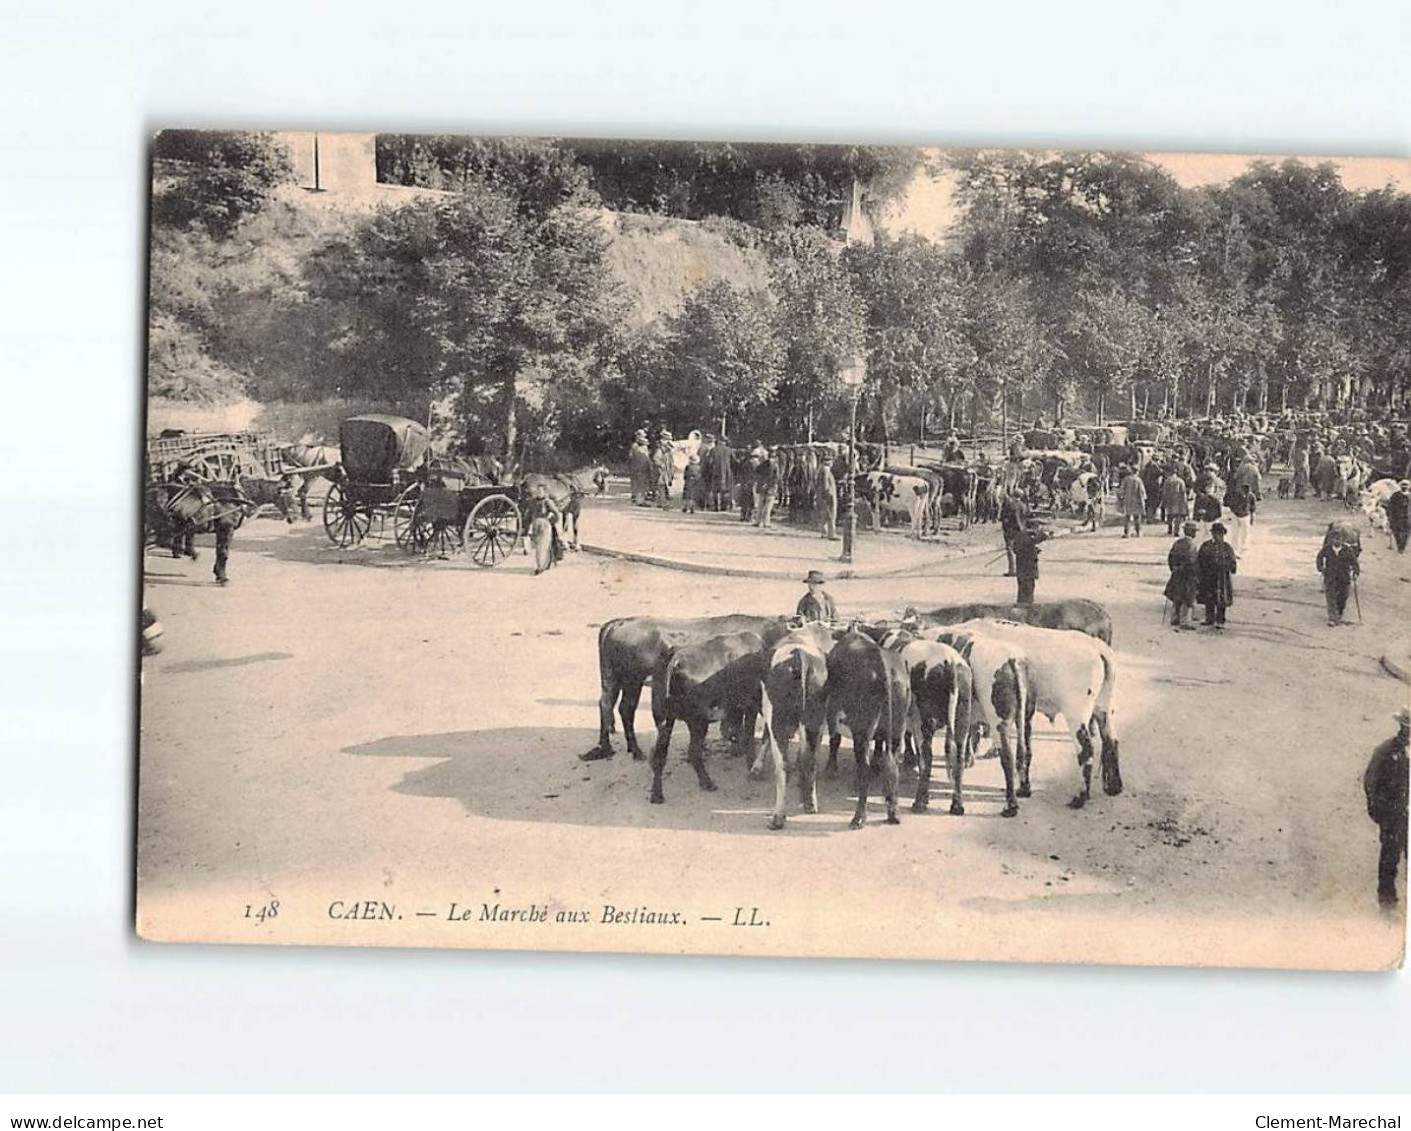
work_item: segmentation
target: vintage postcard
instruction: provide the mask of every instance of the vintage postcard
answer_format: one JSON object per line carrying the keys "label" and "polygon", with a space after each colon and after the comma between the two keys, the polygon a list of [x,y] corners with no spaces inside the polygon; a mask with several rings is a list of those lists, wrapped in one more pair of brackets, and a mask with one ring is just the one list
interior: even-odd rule
{"label": "vintage postcard", "polygon": [[1389,159],[166,130],[152,141],[136,931],[155,941],[1387,970],[1402,963],[1405,929],[1411,582],[1411,162]]}

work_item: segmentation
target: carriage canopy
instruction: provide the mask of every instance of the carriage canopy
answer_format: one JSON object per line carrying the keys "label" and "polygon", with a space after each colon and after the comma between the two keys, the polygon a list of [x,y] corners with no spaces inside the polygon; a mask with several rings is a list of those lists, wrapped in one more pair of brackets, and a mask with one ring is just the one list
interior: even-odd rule
{"label": "carriage canopy", "polygon": [[356,482],[377,483],[389,481],[395,469],[411,469],[420,461],[430,446],[430,436],[425,427],[410,418],[386,415],[366,415],[345,419],[340,427],[340,445],[342,464],[350,479]]}

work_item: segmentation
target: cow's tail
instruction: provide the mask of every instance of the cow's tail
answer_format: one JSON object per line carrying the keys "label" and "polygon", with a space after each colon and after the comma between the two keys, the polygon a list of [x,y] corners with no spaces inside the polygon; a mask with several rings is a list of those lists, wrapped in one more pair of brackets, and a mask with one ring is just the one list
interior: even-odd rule
{"label": "cow's tail", "polygon": [[804,717],[806,706],[807,684],[807,666],[801,649],[794,649],[793,660],[798,670],[799,692],[800,718]]}
{"label": "cow's tail", "polygon": [[960,680],[957,672],[952,669],[949,691],[946,704],[946,719],[947,737],[952,742],[956,741],[956,724],[959,707],[958,697]]}
{"label": "cow's tail", "polygon": [[681,652],[680,648],[673,648],[669,655],[661,676],[659,693],[664,707],[671,697],[672,685],[680,660]]}
{"label": "cow's tail", "polygon": [[1115,694],[1116,670],[1115,657],[1110,648],[1104,646],[1100,650],[1103,667],[1103,681],[1096,700],[1095,710],[1103,715],[1110,715],[1115,706]]}

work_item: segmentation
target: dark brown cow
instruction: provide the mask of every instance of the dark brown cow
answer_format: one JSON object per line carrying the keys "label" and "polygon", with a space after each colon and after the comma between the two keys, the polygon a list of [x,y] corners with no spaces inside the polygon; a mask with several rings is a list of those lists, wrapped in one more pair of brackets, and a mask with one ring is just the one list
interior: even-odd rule
{"label": "dark brown cow", "polygon": [[600,728],[598,744],[579,758],[589,761],[611,758],[615,753],[610,740],[613,708],[617,705],[627,747],[635,760],[646,759],[635,735],[634,718],[642,689],[670,649],[700,642],[715,636],[739,632],[756,632],[766,636],[772,630],[782,633],[787,627],[781,618],[740,615],[725,615],[698,619],[672,619],[653,617],[618,618],[602,624],[598,636],[600,679]]}
{"label": "dark brown cow", "polygon": [[[874,769],[881,772],[888,824],[898,824],[896,793],[899,775],[896,753],[910,707],[910,688],[907,670],[898,656],[883,651],[875,642],[859,632],[848,632],[835,646],[827,657],[828,718],[832,736],[830,740],[830,763],[835,763],[840,737],[836,727],[840,718],[847,724],[851,737],[855,768],[855,788],[859,799],[849,827],[856,829],[865,825],[869,786]],[[874,752],[874,739],[883,739]]]}
{"label": "dark brown cow", "polygon": [[[967,604],[938,607],[920,615],[924,623],[937,626],[958,624],[970,620],[988,618],[1010,620],[1039,627],[1079,631],[1112,645],[1113,629],[1110,613],[1100,603],[1086,599],[1069,599],[1060,601],[1035,603],[1031,605]],[[915,610],[907,610],[908,618]]]}
{"label": "dark brown cow", "polygon": [[699,643],[672,648],[658,666],[653,679],[652,709],[657,728],[657,737],[651,759],[653,778],[650,800],[654,805],[663,803],[662,777],[675,721],[685,722],[690,736],[687,756],[702,790],[715,791],[716,787],[705,768],[704,759],[706,735],[711,721],[721,719],[723,731],[735,734],[736,752],[744,752],[751,764],[754,760],[754,731],[760,708],[760,687],[765,657],[763,637],[754,631],[716,636]]}

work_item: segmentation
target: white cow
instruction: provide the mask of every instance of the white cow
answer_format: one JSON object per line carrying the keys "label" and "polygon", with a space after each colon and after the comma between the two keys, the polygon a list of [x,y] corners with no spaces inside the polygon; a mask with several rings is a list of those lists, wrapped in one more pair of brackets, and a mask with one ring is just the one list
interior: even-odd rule
{"label": "white cow", "polygon": [[[1112,796],[1122,792],[1117,741],[1112,732],[1111,718],[1114,708],[1116,672],[1115,655],[1107,644],[1083,633],[1042,628],[1003,620],[985,619],[964,622],[955,629],[1021,648],[1029,663],[1034,707],[1052,722],[1061,714],[1078,742],[1078,763],[1082,773],[1082,788],[1069,803],[1071,808],[1082,808],[1090,798],[1094,732],[1102,738],[1101,767],[1104,791]],[[1028,760],[1032,753],[1029,717],[1024,737],[1026,760],[1021,766],[1021,796],[1028,795]]]}
{"label": "white cow", "polygon": [[875,510],[877,526],[881,526],[884,518],[903,519],[910,522],[913,535],[919,539],[923,535],[928,508],[933,502],[931,482],[919,476],[904,476],[882,471],[873,471],[865,476],[871,503]]}
{"label": "white cow", "polygon": [[702,443],[702,435],[699,429],[693,429],[686,438],[672,441],[672,452],[671,456],[677,479],[682,476],[691,456],[698,454]]}
{"label": "white cow", "polygon": [[1375,529],[1385,532],[1389,530],[1385,506],[1387,500],[1398,490],[1398,481],[1391,478],[1384,478],[1372,483],[1360,496],[1360,505],[1369,522]]}
{"label": "white cow", "polygon": [[[1031,757],[1028,740],[1035,703],[1031,688],[1032,675],[1029,661],[1022,648],[983,632],[949,627],[923,629],[921,638],[950,646],[968,663],[972,674],[971,723],[985,725],[991,738],[992,750],[997,746],[1005,778],[1006,804],[1001,816],[1012,817],[1018,814],[1017,796],[1030,796],[1028,768]],[[1016,768],[1021,784],[1016,792]]]}

